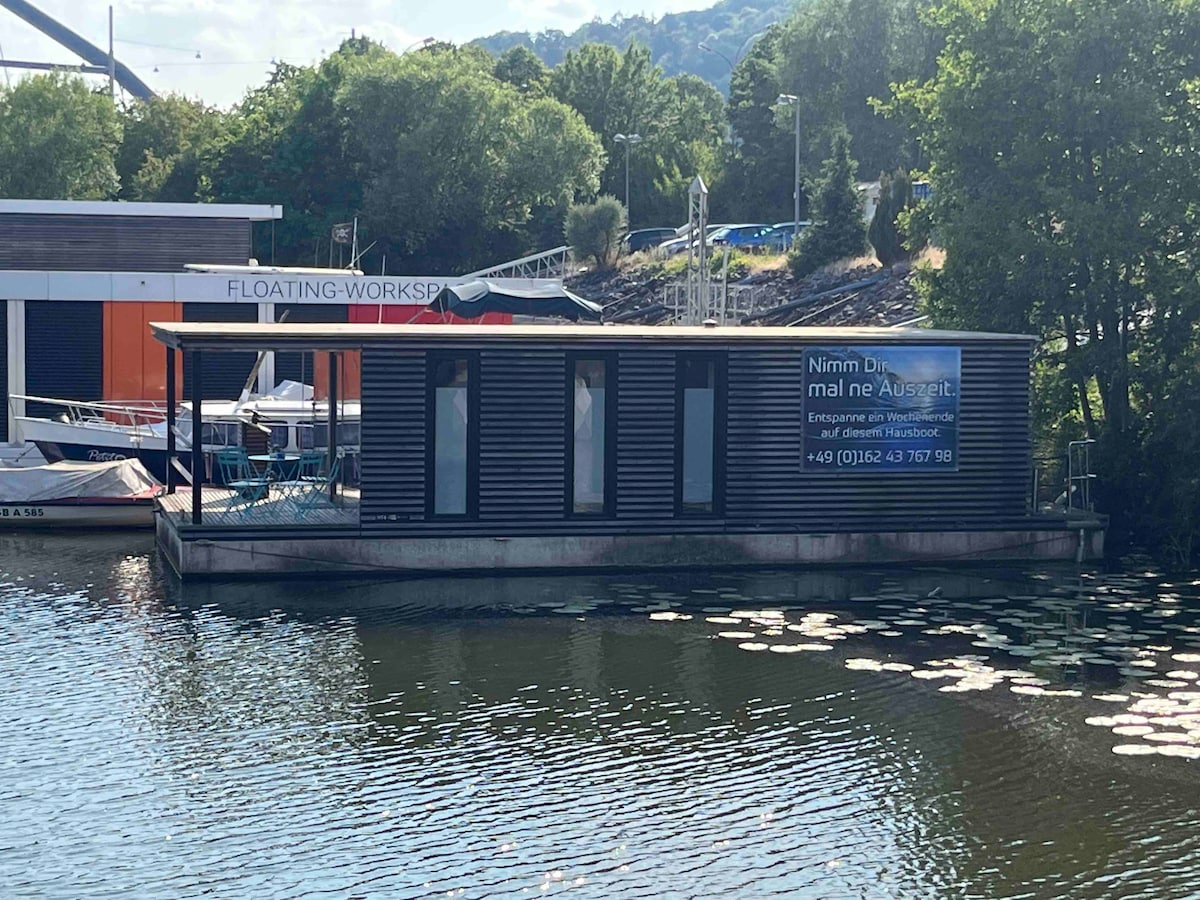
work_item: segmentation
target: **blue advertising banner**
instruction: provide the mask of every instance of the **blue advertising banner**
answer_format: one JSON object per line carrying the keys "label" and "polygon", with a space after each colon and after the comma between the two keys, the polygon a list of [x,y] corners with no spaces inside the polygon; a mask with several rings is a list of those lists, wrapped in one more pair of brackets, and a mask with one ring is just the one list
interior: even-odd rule
{"label": "blue advertising banner", "polygon": [[802,468],[811,471],[845,472],[907,472],[956,471],[958,467],[958,428],[961,355],[959,347],[929,346],[834,346],[806,348],[803,352],[804,390],[804,437]]}

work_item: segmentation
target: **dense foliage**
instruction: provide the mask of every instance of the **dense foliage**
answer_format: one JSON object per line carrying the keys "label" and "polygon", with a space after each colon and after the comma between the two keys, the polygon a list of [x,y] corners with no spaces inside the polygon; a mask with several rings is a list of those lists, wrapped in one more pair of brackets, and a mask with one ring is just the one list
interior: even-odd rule
{"label": "dense foliage", "polygon": [[1041,452],[1060,454],[1069,440],[1089,436],[1097,440],[1099,507],[1114,516],[1115,537],[1170,550],[1181,563],[1193,559],[1200,544],[1200,344],[1200,284],[1197,279],[1199,186],[1193,167],[1200,147],[1200,6],[1193,0],[1024,0],[943,0],[933,20],[947,37],[935,76],[902,87],[895,109],[916,129],[931,160],[933,222],[946,248],[946,265],[925,280],[929,311],[939,325],[1040,334],[1036,395]]}
{"label": "dense foliage", "polygon": [[[640,15],[628,16],[617,15],[608,21],[596,19],[567,34],[558,29],[532,34],[525,32],[503,32],[478,40],[477,44],[498,56],[515,47],[527,47],[548,66],[557,67],[569,52],[590,44],[604,44],[623,50],[632,43],[648,47],[654,63],[670,75],[692,74],[723,89],[728,85],[730,69],[754,38],[770,26],[787,18],[794,4],[792,0],[721,0],[707,9],[670,14],[654,19]],[[697,47],[702,42],[712,49],[704,52]]]}
{"label": "dense foliage", "polygon": [[637,134],[642,142],[629,146],[630,198],[625,198],[634,228],[672,222],[686,216],[686,187],[697,174],[708,180],[718,177],[724,134],[724,111],[722,98],[712,86],[692,76],[664,77],[662,70],[651,63],[649,50],[634,44],[622,52],[601,44],[590,44],[570,53],[551,74],[550,91],[555,98],[579,111],[586,123],[600,138],[609,160],[601,176],[601,190],[612,195],[624,195],[626,149],[614,139],[617,134]]}
{"label": "dense foliage", "polygon": [[36,199],[106,199],[116,192],[120,180],[113,159],[121,139],[121,125],[109,96],[90,91],[81,79],[55,73],[19,81],[13,88],[0,88],[0,196]]}

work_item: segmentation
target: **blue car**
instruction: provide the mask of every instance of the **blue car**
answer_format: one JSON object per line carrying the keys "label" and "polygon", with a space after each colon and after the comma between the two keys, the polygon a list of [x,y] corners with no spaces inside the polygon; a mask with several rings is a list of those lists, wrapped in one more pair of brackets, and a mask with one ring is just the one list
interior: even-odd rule
{"label": "blue car", "polygon": [[780,253],[787,249],[791,241],[791,235],[771,226],[763,224],[744,224],[728,226],[713,233],[709,239],[712,245],[719,248],[727,246],[736,249]]}

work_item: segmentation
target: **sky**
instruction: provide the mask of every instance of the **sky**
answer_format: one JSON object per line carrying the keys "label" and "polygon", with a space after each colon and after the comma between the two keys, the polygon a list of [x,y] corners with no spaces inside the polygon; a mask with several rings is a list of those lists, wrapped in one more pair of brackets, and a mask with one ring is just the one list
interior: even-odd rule
{"label": "sky", "polygon": [[[617,13],[653,16],[711,6],[716,0],[458,0],[452,4],[425,0],[114,0],[115,55],[157,92],[172,91],[225,107],[237,101],[248,88],[264,83],[273,59],[309,65],[335,49],[355,29],[400,52],[429,37],[459,44],[500,31],[538,31],[553,27],[569,32],[597,16],[606,19]],[[71,64],[81,60],[8,11],[0,9],[0,53],[5,58]],[[108,49],[107,0],[32,0],[33,5],[96,45]],[[18,70],[5,70],[9,80],[20,77]]]}

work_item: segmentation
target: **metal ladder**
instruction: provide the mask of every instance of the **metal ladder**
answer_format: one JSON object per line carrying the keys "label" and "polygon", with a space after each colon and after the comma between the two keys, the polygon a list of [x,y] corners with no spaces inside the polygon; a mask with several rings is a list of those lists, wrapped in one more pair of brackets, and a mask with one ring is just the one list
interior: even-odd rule
{"label": "metal ladder", "polygon": [[1094,511],[1092,486],[1096,477],[1090,467],[1090,449],[1096,442],[1093,438],[1069,442],[1067,450],[1067,512],[1076,511],[1090,513]]}

